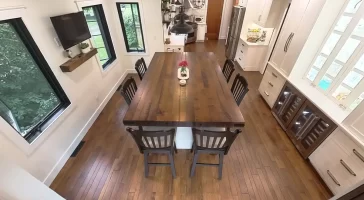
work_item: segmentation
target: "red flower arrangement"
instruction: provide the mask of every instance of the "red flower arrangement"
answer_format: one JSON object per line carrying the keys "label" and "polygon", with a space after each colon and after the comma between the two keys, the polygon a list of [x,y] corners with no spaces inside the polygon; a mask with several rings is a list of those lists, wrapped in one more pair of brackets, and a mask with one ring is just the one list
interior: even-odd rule
{"label": "red flower arrangement", "polygon": [[187,75],[187,72],[186,67],[188,66],[188,62],[184,60],[185,61],[181,61],[179,64],[180,68],[181,66],[181,70],[180,73],[181,71],[181,76],[184,77],[188,76]]}
{"label": "red flower arrangement", "polygon": [[181,61],[179,64],[180,67],[187,67],[188,66],[188,62],[184,60],[185,61]]}

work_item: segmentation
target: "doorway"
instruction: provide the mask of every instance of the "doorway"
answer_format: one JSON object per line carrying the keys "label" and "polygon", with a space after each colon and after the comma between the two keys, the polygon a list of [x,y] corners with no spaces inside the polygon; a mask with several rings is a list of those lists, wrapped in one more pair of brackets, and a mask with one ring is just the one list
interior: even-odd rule
{"label": "doorway", "polygon": [[212,0],[208,2],[207,15],[207,22],[206,20],[207,26],[207,31],[205,35],[205,37],[209,40],[218,40],[219,36],[220,29],[222,16],[222,13],[224,5],[224,0]]}

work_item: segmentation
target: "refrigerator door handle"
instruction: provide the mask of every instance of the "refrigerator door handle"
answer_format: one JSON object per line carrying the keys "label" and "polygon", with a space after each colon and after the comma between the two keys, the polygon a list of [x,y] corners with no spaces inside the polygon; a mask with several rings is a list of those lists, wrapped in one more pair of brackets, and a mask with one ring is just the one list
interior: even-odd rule
{"label": "refrigerator door handle", "polygon": [[287,50],[288,41],[289,42],[292,35],[292,32],[287,39],[284,47],[284,52],[287,52],[288,48]]}
{"label": "refrigerator door handle", "polygon": [[291,36],[289,40],[286,48],[286,53],[288,51],[289,47],[294,36],[294,33],[291,33]]}

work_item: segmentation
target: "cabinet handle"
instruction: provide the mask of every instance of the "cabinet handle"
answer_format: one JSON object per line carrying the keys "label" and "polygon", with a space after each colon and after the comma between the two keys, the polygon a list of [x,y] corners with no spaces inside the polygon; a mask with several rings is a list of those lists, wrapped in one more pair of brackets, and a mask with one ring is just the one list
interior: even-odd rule
{"label": "cabinet handle", "polygon": [[241,58],[238,59],[241,60]]}
{"label": "cabinet handle", "polygon": [[330,177],[335,183],[336,185],[340,186],[340,184],[337,180],[328,169],[327,172],[327,173]]}
{"label": "cabinet handle", "polygon": [[355,172],[341,159],[340,162],[346,169],[351,175],[356,176]]}
{"label": "cabinet handle", "polygon": [[241,52],[242,53],[243,53],[242,49]]}
{"label": "cabinet handle", "polygon": [[278,115],[281,116],[282,116],[287,108],[291,103],[294,99],[294,98],[296,95],[291,93],[284,102],[282,107],[281,108],[278,112]]}
{"label": "cabinet handle", "polygon": [[288,44],[290,41],[293,33],[291,33],[287,39],[284,47],[284,52],[287,52],[288,50]]}
{"label": "cabinet handle", "polygon": [[287,46],[288,41],[291,35],[291,33],[286,40],[286,42],[284,46],[284,52],[287,52],[286,48]]}
{"label": "cabinet handle", "polygon": [[297,134],[297,139],[299,140],[303,138],[308,134],[310,133],[309,130],[317,123],[320,118],[315,115],[316,114],[311,114],[309,117],[309,118],[305,124],[303,126]]}
{"label": "cabinet handle", "polygon": [[277,75],[276,74],[272,72],[272,77],[273,75],[276,79],[277,77]]}
{"label": "cabinet handle", "polygon": [[291,36],[289,40],[286,48],[286,53],[288,51],[289,47],[294,36],[294,33],[291,33]]}
{"label": "cabinet handle", "polygon": [[268,84],[272,87],[274,86],[269,80]]}
{"label": "cabinet handle", "polygon": [[353,153],[363,162],[364,162],[364,157],[355,149],[353,149]]}
{"label": "cabinet handle", "polygon": [[270,95],[265,91],[264,92],[266,96],[268,96]]}

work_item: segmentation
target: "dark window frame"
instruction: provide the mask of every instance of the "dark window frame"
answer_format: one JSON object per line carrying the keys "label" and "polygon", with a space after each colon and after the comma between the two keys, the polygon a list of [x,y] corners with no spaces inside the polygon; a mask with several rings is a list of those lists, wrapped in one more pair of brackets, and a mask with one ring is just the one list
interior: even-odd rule
{"label": "dark window frame", "polygon": [[[96,4],[98,5],[94,5],[82,7],[82,11],[85,8],[93,8],[96,17],[96,21],[99,26],[101,34],[100,34],[103,39],[104,45],[105,43],[105,48],[109,56],[109,60],[102,65],[102,68],[105,69],[112,63],[117,59],[115,51],[111,37],[107,22],[103,8],[102,4]],[[93,36],[95,35],[90,35]]]}
{"label": "dark window frame", "polygon": [[[140,9],[139,4],[138,2],[120,2],[116,3],[117,8],[122,30],[124,38],[124,42],[126,47],[126,49],[128,53],[132,52],[145,53],[146,51],[144,35],[142,22],[141,21]],[[127,38],[124,21],[123,18],[121,8],[121,4],[136,4],[138,9],[139,22],[140,26],[143,43],[143,50],[136,49],[131,49],[128,43]],[[134,21],[134,25],[135,27],[135,23]]]}
{"label": "dark window frame", "polygon": [[50,124],[54,122],[64,111],[71,103],[66,94],[59,83],[51,69],[40,50],[34,40],[23,21],[21,18],[13,18],[15,19],[1,20],[0,23],[7,23],[11,24],[17,33],[19,37],[27,49],[40,70],[41,71],[60,101],[60,104],[51,111],[43,120],[39,122],[33,127],[31,131],[24,136],[24,138],[28,143],[32,143],[41,133],[48,128]]}

